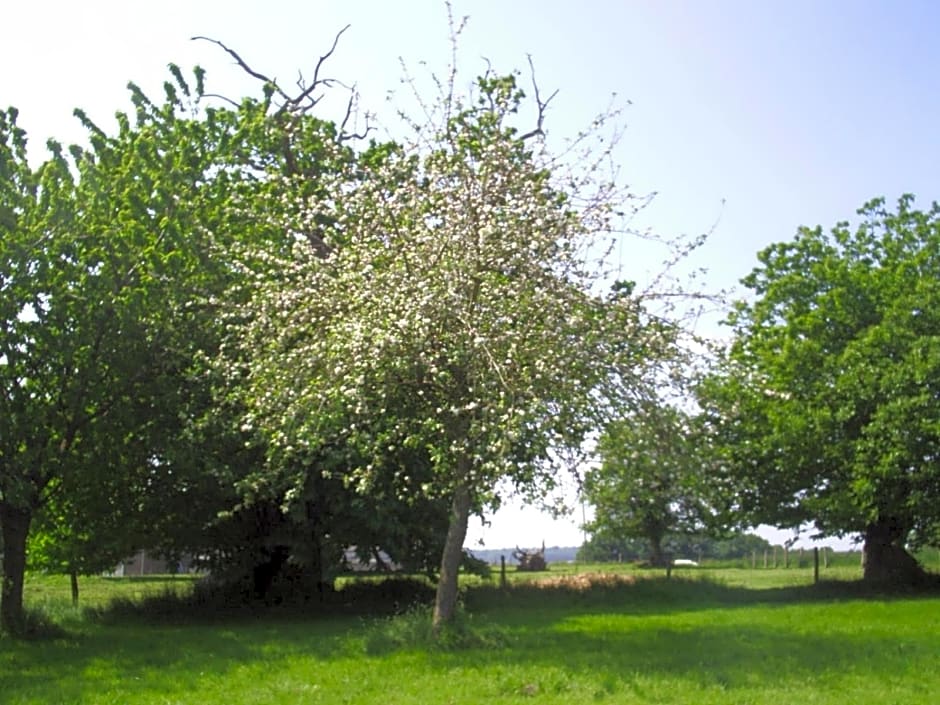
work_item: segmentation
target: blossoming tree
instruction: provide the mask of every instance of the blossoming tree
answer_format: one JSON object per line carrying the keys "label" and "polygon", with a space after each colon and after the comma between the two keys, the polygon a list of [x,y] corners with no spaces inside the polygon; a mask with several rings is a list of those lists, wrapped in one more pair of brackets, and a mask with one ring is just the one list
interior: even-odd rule
{"label": "blossoming tree", "polygon": [[[650,378],[639,368],[655,361],[665,328],[649,324],[629,285],[604,295],[599,262],[629,198],[604,169],[613,143],[597,139],[610,116],[600,118],[564,158],[550,152],[542,128],[545,103],[535,91],[536,129],[525,132],[515,126],[526,101],[514,77],[485,74],[468,97],[458,96],[451,75],[436,106],[425,106],[426,123],[407,122],[412,138],[366,150],[356,164],[326,177],[322,185],[329,195],[311,205],[302,229],[317,228],[329,249],[327,256],[301,244],[276,279],[260,278],[240,341],[250,362],[250,425],[269,436],[274,452],[325,458],[345,449],[359,461],[349,466],[345,481],[367,493],[379,473],[396,473],[407,481],[408,465],[392,461],[405,448],[427,453],[434,471],[420,489],[428,496],[445,497],[451,507],[434,612],[435,629],[453,618],[457,597],[457,576],[469,517],[497,505],[501,485],[531,492],[550,489],[556,481],[561,450],[580,447],[610,407],[642,391],[635,380]],[[286,500],[302,493],[302,477]]]}

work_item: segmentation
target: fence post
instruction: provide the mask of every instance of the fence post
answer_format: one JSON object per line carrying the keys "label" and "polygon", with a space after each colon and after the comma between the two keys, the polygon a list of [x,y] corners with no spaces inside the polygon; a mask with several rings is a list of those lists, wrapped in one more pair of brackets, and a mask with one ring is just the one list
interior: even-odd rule
{"label": "fence post", "polygon": [[819,580],[819,550],[818,546],[813,548],[814,558],[814,584],[818,584]]}
{"label": "fence post", "polygon": [[505,590],[507,586],[506,569],[506,562],[505,555],[501,555],[500,558],[501,567],[500,568],[500,583],[501,589]]}
{"label": "fence post", "polygon": [[765,547],[763,554],[763,568],[766,569],[768,568],[768,552],[766,548]]}

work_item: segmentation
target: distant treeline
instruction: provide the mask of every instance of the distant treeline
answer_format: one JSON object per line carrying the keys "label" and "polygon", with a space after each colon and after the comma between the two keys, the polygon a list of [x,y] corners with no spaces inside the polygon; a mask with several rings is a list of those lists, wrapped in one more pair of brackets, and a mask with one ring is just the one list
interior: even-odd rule
{"label": "distant treeline", "polygon": [[[756,552],[762,557],[765,550],[772,551],[774,547],[767,540],[755,534],[741,533],[728,538],[718,539],[702,535],[691,535],[673,534],[664,539],[664,549],[674,558],[723,561],[750,557]],[[648,559],[650,554],[650,547],[648,542],[642,539],[626,537],[618,539],[610,539],[606,537],[594,537],[582,546],[577,555],[578,561],[595,562],[625,562],[642,561]]]}

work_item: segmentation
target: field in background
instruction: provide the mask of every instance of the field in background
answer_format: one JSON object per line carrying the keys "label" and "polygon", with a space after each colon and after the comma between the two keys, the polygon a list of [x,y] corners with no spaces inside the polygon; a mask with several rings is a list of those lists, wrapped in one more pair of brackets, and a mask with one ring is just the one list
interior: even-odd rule
{"label": "field in background", "polygon": [[[139,703],[144,705],[274,703],[623,703],[935,703],[940,687],[940,594],[885,595],[864,591],[857,586],[858,565],[834,566],[821,574],[827,583],[813,587],[812,567],[783,569],[697,568],[674,570],[670,581],[660,572],[618,565],[556,565],[542,574],[507,573],[507,588],[501,589],[498,569],[489,581],[467,580],[465,595],[467,612],[441,645],[429,639],[427,610],[411,610],[397,617],[319,616],[303,610],[275,610],[265,613],[210,615],[205,619],[146,619],[139,616],[102,620],[71,607],[68,578],[31,576],[26,590],[30,607],[41,607],[69,632],[53,640],[22,642],[0,639],[0,702],[5,705]],[[115,598],[137,601],[169,591],[184,593],[192,587],[191,577],[82,580],[82,605],[98,608]]]}
{"label": "field in background", "polygon": [[[60,619],[81,620],[81,609],[102,607],[115,599],[136,601],[170,592],[186,595],[198,579],[195,575],[106,577],[80,577],[80,609],[76,611],[71,607],[71,592],[68,576],[33,574],[29,575],[25,593],[28,606]],[[801,568],[794,563],[790,568],[753,569],[709,564],[694,568],[674,568],[671,575],[682,580],[705,580],[726,585],[758,589],[800,586],[813,584],[813,569],[811,563]],[[552,580],[561,576],[591,574],[631,575],[640,578],[657,578],[665,575],[665,570],[640,568],[628,563],[554,563],[544,572],[519,572],[515,566],[507,566],[506,578],[509,583]],[[861,579],[861,569],[854,555],[850,560],[844,558],[820,570],[820,579],[827,581],[850,581]],[[465,587],[500,585],[500,566],[492,566],[490,577],[460,576]],[[355,580],[383,580],[382,574],[366,575],[359,574],[337,580],[339,586]],[[940,562],[931,569],[940,573]]]}

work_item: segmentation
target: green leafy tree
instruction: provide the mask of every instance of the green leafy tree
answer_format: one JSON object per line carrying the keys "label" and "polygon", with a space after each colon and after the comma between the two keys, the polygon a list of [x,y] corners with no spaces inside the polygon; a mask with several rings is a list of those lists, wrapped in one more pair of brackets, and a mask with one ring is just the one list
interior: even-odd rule
{"label": "green leafy tree", "polygon": [[[667,534],[662,542],[674,556],[690,558],[698,560],[709,559],[721,560],[751,558],[756,551],[761,553],[773,547],[768,541],[755,534],[740,532],[733,532],[719,538],[714,535],[699,533]],[[616,562],[646,560],[649,555],[649,544],[645,539],[629,537],[621,533],[608,532],[604,526],[599,528],[578,551],[578,560],[598,562]]]}
{"label": "green leafy tree", "polygon": [[[28,568],[70,576],[73,604],[79,604],[79,576],[99,574],[111,569],[145,543],[146,539],[142,522],[137,518],[138,507],[134,496],[123,497],[110,486],[106,492],[101,486],[90,493],[58,492],[53,489],[47,490],[42,506],[37,511],[31,526],[28,544]],[[133,490],[133,484],[125,479],[126,490]],[[103,501],[108,504],[104,508],[98,505]]]}
{"label": "green leafy tree", "polygon": [[595,536],[605,537],[608,544],[618,536],[644,539],[647,543],[651,565],[662,566],[669,563],[665,540],[676,533],[691,533],[701,530],[706,513],[706,507],[701,495],[703,465],[687,414],[673,407],[661,404],[642,408],[630,415],[609,424],[596,445],[600,464],[587,472],[584,483],[584,496],[595,509],[594,519],[585,527]]}
{"label": "green leafy tree", "polygon": [[747,521],[794,527],[811,522],[823,537],[860,533],[865,541],[865,579],[906,582],[919,579],[923,573],[906,549],[936,541],[940,515],[940,284],[940,209],[935,205],[926,212],[916,210],[911,196],[901,198],[896,212],[889,212],[881,199],[869,203],[859,212],[863,221],[854,229],[842,222],[831,230],[801,228],[794,241],[770,246],[759,254],[760,264],[743,282],[753,293],[752,301],[740,303],[730,320],[735,336],[722,373],[704,384],[701,396],[732,487],[737,511]]}
{"label": "green leafy tree", "polygon": [[[33,515],[56,493],[64,497],[46,514],[46,537],[97,536],[80,542],[91,550],[112,530],[109,519],[90,510],[119,511],[156,531],[157,527],[192,526],[193,508],[209,508],[195,489],[233,493],[230,463],[207,482],[200,471],[208,467],[195,443],[185,443],[199,417],[213,412],[214,393],[208,365],[223,337],[217,314],[219,295],[243,275],[225,253],[249,240],[286,244],[305,234],[314,243],[317,235],[286,226],[291,216],[282,188],[291,187],[293,209],[316,189],[315,172],[329,166],[318,160],[316,145],[337,135],[331,124],[273,108],[270,91],[263,100],[247,100],[233,108],[202,108],[202,73],[197,69],[193,88],[173,66],[174,81],[167,83],[164,103],[154,103],[132,84],[133,114],[118,114],[118,130],[110,136],[76,110],[89,132],[90,149],[71,148],[69,157],[53,142],[50,159],[34,171],[26,162],[26,139],[11,108],[0,119],[0,399],[0,515],[6,551],[0,624],[12,632],[22,628],[22,585],[26,540]],[[131,492],[137,512],[124,511]],[[79,503],[71,498],[95,496],[97,502]]]}
{"label": "green leafy tree", "polygon": [[22,595],[26,542],[32,515],[52,477],[68,464],[68,456],[78,440],[81,429],[104,415],[104,407],[98,407],[83,391],[108,373],[108,365],[86,373],[95,379],[79,379],[75,369],[81,359],[100,349],[106,321],[104,302],[98,301],[86,330],[78,331],[69,326],[67,308],[80,309],[89,306],[70,284],[92,279],[88,288],[94,288],[95,266],[75,267],[76,251],[83,244],[68,234],[74,218],[74,182],[61,152],[56,148],[52,159],[34,171],[26,161],[26,133],[16,124],[17,112],[12,108],[0,114],[0,334],[0,524],[4,538],[4,570],[0,608],[0,628],[16,633],[23,628]]}
{"label": "green leafy tree", "polygon": [[650,552],[648,542],[641,538],[634,538],[621,534],[609,533],[601,529],[593,532],[579,549],[577,555],[579,561],[604,563],[611,562],[630,562],[640,560]]}

